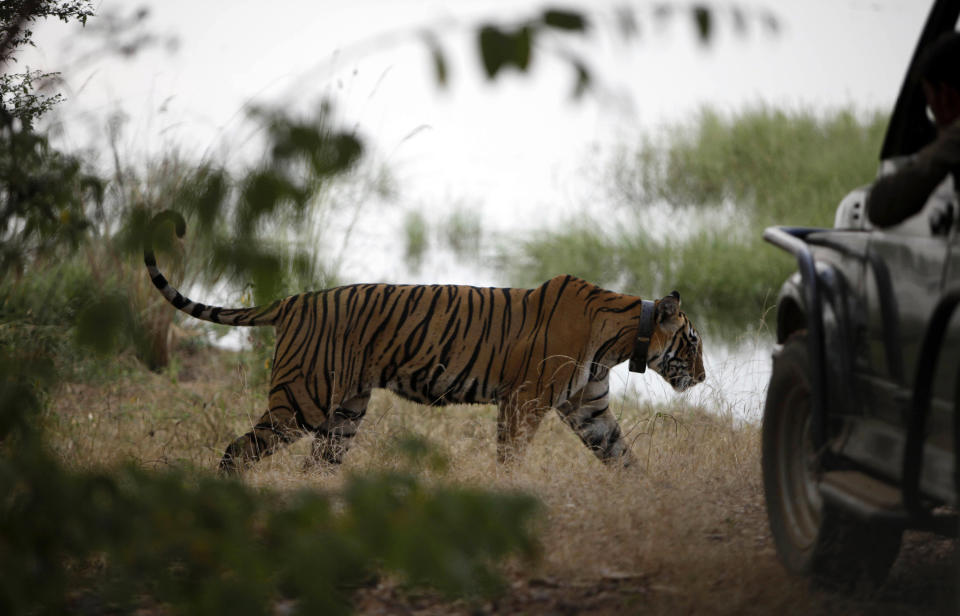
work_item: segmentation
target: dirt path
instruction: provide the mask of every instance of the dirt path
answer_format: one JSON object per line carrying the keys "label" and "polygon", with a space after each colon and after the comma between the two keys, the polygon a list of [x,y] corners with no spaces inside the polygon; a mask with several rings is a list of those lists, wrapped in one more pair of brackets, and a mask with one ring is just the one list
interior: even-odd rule
{"label": "dirt path", "polygon": [[[590,579],[526,576],[515,570],[509,577],[509,586],[503,595],[493,600],[471,603],[462,601],[450,602],[430,592],[411,592],[392,582],[380,582],[376,586],[360,590],[355,597],[355,608],[361,614],[411,614],[426,615],[461,614],[768,614],[771,605],[758,596],[757,602],[737,605],[721,602],[722,591],[717,596],[679,597],[683,590],[671,584],[671,574],[663,571],[645,575],[611,575]],[[910,533],[905,537],[904,546],[887,582],[880,589],[866,590],[847,595],[831,593],[775,573],[770,581],[773,586],[788,581],[786,592],[795,599],[786,613],[858,616],[889,615],[933,615],[954,616],[960,612],[951,582],[951,563],[956,547],[955,541],[920,533]],[[767,549],[758,550],[756,564],[771,559]],[[748,566],[748,563],[730,563],[731,567]]]}

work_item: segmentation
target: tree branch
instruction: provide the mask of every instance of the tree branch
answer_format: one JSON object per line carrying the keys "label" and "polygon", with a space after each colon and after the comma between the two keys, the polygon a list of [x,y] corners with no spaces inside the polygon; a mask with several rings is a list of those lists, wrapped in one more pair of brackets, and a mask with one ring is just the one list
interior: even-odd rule
{"label": "tree branch", "polygon": [[0,40],[0,68],[2,68],[13,55],[14,44],[20,32],[26,23],[31,20],[41,3],[41,0],[27,0],[21,5],[20,10],[16,16],[7,27],[3,29],[3,36]]}

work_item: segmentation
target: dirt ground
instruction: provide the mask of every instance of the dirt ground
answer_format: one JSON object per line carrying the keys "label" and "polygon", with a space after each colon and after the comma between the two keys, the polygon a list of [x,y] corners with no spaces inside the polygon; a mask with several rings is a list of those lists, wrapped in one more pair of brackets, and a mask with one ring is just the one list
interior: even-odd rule
{"label": "dirt ground", "polygon": [[[758,595],[756,603],[723,603],[723,591],[715,597],[701,596],[695,599],[670,582],[676,577],[667,570],[638,574],[611,572],[607,575],[593,578],[538,577],[514,569],[509,576],[509,584],[502,596],[486,601],[446,601],[440,596],[426,592],[411,592],[397,584],[383,581],[357,592],[355,607],[361,614],[416,614],[421,615],[468,614],[766,614],[771,606],[765,597]],[[957,615],[960,611],[954,585],[950,581],[956,542],[923,533],[908,533],[897,562],[883,587],[844,594],[834,593],[778,574],[771,568],[768,581],[772,586],[783,585],[786,594],[797,594],[797,603],[786,613],[863,616],[882,615]],[[728,564],[732,567],[748,566],[777,567],[770,546],[758,547],[754,561]],[[721,575],[716,584],[723,584]]]}

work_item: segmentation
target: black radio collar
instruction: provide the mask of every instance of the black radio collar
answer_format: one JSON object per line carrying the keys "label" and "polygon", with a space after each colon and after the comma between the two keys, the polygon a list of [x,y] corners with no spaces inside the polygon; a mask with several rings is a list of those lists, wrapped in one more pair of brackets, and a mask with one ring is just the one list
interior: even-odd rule
{"label": "black radio collar", "polygon": [[654,326],[654,322],[655,302],[650,300],[642,300],[641,318],[635,345],[629,361],[629,370],[632,372],[644,373],[647,366],[647,357],[649,345],[652,337]]}

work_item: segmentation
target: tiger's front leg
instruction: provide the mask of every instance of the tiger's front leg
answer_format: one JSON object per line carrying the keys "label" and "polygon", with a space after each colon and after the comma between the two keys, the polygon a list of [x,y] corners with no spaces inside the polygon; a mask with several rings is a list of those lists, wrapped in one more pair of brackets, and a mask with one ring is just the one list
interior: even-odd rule
{"label": "tiger's front leg", "polygon": [[369,392],[362,395],[346,400],[319,426],[313,430],[314,438],[312,450],[312,458],[306,465],[322,467],[341,464],[343,457],[349,449],[365,414],[370,397]]}
{"label": "tiger's front leg", "polygon": [[587,447],[603,462],[608,465],[619,464],[622,468],[632,464],[634,458],[621,432],[620,426],[609,408],[609,379],[605,378],[601,380],[590,381],[576,394],[555,409],[564,422],[573,429]]}

